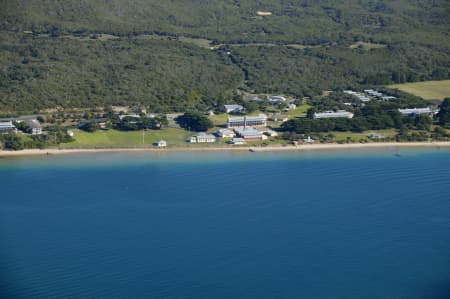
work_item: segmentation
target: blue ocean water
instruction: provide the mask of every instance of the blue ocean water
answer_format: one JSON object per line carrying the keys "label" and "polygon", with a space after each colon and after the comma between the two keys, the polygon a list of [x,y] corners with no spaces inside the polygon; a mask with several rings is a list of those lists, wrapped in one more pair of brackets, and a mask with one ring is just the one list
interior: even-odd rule
{"label": "blue ocean water", "polygon": [[100,154],[0,159],[0,291],[3,298],[334,298],[433,298],[442,299],[450,297],[450,149],[388,149],[290,153],[230,153]]}

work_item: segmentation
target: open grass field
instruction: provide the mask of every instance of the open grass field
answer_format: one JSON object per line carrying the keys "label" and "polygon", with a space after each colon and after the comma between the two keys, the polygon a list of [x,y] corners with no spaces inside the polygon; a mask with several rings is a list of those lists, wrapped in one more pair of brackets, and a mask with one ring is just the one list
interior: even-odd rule
{"label": "open grass field", "polygon": [[166,140],[169,146],[179,146],[185,144],[185,139],[192,134],[179,128],[169,128],[161,130],[149,130],[144,132],[140,131],[125,132],[113,130],[108,130],[104,131],[102,130],[91,133],[78,130],[74,131],[75,135],[74,136],[75,141],[67,144],[61,144],[61,148],[93,148],[100,147],[98,148],[113,147],[151,147],[152,144],[162,139]]}
{"label": "open grass field", "polygon": [[226,126],[227,122],[227,118],[231,115],[229,115],[225,113],[222,114],[219,114],[211,115],[210,114],[209,119],[213,122],[214,126],[221,127]]}
{"label": "open grass field", "polygon": [[397,134],[396,133],[395,129],[389,129],[387,130],[377,130],[367,131],[362,133],[344,132],[334,132],[330,133],[333,134],[335,142],[346,142],[348,139],[352,142],[367,141],[371,140],[368,137],[369,134],[373,134],[382,135],[386,137],[393,137]]}
{"label": "open grass field", "polygon": [[288,111],[287,115],[288,114],[290,116],[305,116],[309,108],[312,108],[312,106],[307,104],[302,104],[295,109]]}
{"label": "open grass field", "polygon": [[447,97],[450,97],[450,80],[443,80],[441,81],[431,81],[411,83],[399,84],[391,85],[387,86],[388,88],[397,89],[414,95],[419,96],[426,100],[442,100]]}

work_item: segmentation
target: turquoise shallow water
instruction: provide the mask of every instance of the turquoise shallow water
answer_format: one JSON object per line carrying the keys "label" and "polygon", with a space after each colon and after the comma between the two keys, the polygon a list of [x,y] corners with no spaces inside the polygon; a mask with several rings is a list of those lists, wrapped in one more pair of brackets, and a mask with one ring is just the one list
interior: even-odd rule
{"label": "turquoise shallow water", "polygon": [[390,150],[286,153],[198,153],[81,155],[0,159],[0,291],[4,298],[432,298],[444,299],[450,296],[450,149]]}

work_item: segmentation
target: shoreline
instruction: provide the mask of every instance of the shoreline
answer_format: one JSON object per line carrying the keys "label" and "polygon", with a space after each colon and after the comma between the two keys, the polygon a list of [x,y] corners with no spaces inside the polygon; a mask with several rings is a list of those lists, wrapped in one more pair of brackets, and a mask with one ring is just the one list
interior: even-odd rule
{"label": "shoreline", "polygon": [[368,143],[359,143],[339,144],[335,143],[325,144],[309,144],[281,146],[251,147],[253,146],[235,147],[200,147],[196,148],[192,147],[154,148],[116,148],[94,149],[28,149],[17,151],[0,151],[0,158],[7,157],[34,156],[59,155],[93,153],[122,153],[145,152],[161,153],[166,152],[198,152],[221,151],[239,151],[262,152],[296,151],[327,150],[363,149],[380,148],[401,148],[442,147],[446,147],[450,148],[450,141],[448,142],[404,142]]}

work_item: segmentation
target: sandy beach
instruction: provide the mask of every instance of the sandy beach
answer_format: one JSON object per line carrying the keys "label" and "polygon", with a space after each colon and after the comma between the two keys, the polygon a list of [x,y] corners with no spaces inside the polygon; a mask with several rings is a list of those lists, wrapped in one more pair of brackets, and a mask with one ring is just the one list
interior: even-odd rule
{"label": "sandy beach", "polygon": [[126,152],[172,152],[195,151],[246,151],[259,152],[282,151],[300,151],[323,150],[333,150],[383,148],[429,147],[450,147],[450,142],[414,142],[406,143],[389,142],[385,143],[368,143],[332,144],[310,144],[279,146],[253,147],[251,146],[227,147],[192,147],[152,148],[116,148],[94,149],[29,149],[18,151],[0,151],[0,157],[28,156],[51,155],[82,154],[83,153],[103,153]]}

